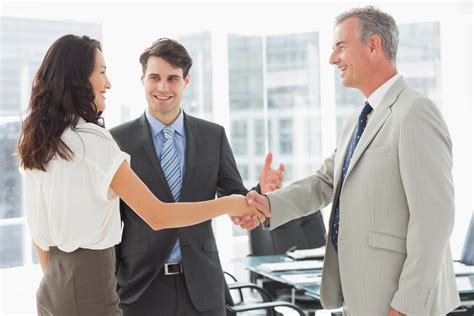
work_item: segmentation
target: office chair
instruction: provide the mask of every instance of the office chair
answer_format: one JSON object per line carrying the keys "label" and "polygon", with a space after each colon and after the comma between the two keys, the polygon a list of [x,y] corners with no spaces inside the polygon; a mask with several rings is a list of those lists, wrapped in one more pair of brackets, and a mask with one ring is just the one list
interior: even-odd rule
{"label": "office chair", "polygon": [[[264,289],[252,283],[244,282],[237,282],[237,279],[231,274],[225,271],[226,280],[232,280],[227,282],[229,291],[226,296],[226,306],[227,316],[234,316],[238,313],[257,310],[265,310],[267,316],[277,316],[277,307],[285,307],[295,311],[301,316],[306,314],[298,306],[284,301],[272,301],[270,294]],[[243,289],[253,290],[260,296],[261,302],[244,303]],[[230,291],[237,291],[239,300],[236,303],[232,297],[227,297],[227,295],[231,295]]]}
{"label": "office chair", "polygon": [[[280,226],[271,231],[264,230],[260,227],[255,228],[249,232],[250,256],[277,255],[285,254],[287,250],[291,248],[302,249],[317,248],[326,245],[326,231],[321,211],[318,211],[314,213],[291,221]],[[263,288],[269,290],[271,294],[279,300],[283,300],[287,301],[291,300],[291,288],[286,285],[273,281],[261,278],[258,274],[251,272],[250,278],[253,283],[260,281]],[[295,299],[296,305],[306,309],[314,310],[322,307],[315,299],[307,296],[297,291]]]}
{"label": "office chair", "polygon": [[471,218],[470,224],[467,233],[460,262],[461,262],[467,265],[474,265],[474,214]]}
{"label": "office chair", "polygon": [[287,250],[293,247],[297,249],[302,249],[317,248],[326,245],[326,232],[321,212],[319,211],[314,213],[288,222],[278,227],[271,231],[265,231],[259,226],[249,232],[250,256],[256,256],[285,254]]}

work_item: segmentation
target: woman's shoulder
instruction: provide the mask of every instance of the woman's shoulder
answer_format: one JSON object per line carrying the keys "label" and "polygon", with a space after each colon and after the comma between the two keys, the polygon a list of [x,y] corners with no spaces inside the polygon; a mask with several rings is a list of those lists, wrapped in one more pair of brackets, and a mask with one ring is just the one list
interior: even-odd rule
{"label": "woman's shoulder", "polygon": [[116,142],[108,130],[95,124],[83,121],[78,123],[75,127],[71,126],[66,129],[61,137],[62,139],[74,153],[80,156],[91,154],[97,151],[102,153],[113,152],[120,150]]}
{"label": "woman's shoulder", "polygon": [[86,139],[90,141],[100,142],[109,141],[114,141],[112,136],[109,131],[105,128],[95,124],[86,122],[81,120],[76,126],[69,126],[65,131],[63,136],[68,137],[79,137],[83,139]]}

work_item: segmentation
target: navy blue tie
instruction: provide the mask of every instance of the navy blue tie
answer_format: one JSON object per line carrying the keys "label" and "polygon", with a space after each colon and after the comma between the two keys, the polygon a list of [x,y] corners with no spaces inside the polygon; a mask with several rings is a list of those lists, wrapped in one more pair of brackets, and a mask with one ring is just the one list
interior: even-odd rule
{"label": "navy blue tie", "polygon": [[361,136],[366,126],[367,122],[368,115],[372,110],[372,108],[368,102],[365,102],[365,105],[359,117],[357,127],[352,137],[351,142],[349,148],[346,153],[340,181],[340,186],[339,193],[335,201],[336,205],[332,223],[333,227],[332,228],[331,240],[334,247],[337,252],[338,246],[339,220],[339,200],[341,189],[345,179],[347,171],[348,171],[353,154]]}

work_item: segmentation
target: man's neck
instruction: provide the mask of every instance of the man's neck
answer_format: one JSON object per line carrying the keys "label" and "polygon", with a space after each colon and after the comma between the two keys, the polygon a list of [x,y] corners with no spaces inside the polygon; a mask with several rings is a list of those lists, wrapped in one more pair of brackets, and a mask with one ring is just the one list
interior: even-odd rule
{"label": "man's neck", "polygon": [[388,67],[381,67],[376,70],[372,72],[370,80],[366,86],[366,87],[360,89],[363,94],[367,98],[376,90],[387,81],[391,78],[398,73],[398,72],[395,66],[392,66]]}
{"label": "man's neck", "polygon": [[168,126],[172,124],[178,117],[180,114],[181,110],[182,109],[178,108],[178,111],[172,112],[164,112],[166,113],[161,112],[149,111],[150,114],[155,118],[165,125]]}

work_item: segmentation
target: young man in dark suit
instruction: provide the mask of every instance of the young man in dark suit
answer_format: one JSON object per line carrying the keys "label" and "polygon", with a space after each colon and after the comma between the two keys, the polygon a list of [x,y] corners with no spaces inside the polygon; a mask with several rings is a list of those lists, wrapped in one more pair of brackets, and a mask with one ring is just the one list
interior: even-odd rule
{"label": "young man in dark suit", "polygon": [[[144,51],[140,57],[143,71],[142,80],[148,105],[147,111],[140,117],[110,130],[125,151],[131,155],[131,167],[157,197],[164,202],[187,201],[191,202],[213,199],[216,195],[245,194],[249,191],[244,187],[223,127],[213,123],[190,116],[183,112],[180,105],[182,94],[190,80],[189,71],[193,61],[185,48],[174,40],[160,39]],[[225,315],[225,294],[227,290],[210,221],[184,228],[153,231],[122,201],[121,214],[124,225],[122,241],[117,247],[117,266],[118,290],[124,315]],[[271,155],[267,155],[257,190],[268,192],[281,187],[284,165],[275,170],[271,169]],[[257,226],[257,218],[238,219],[232,219],[248,227]]]}

